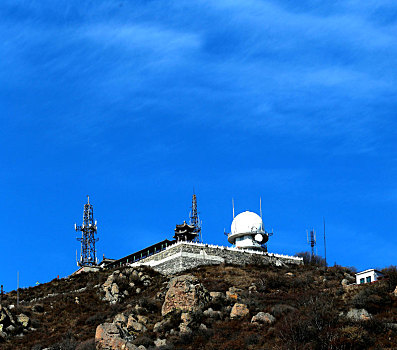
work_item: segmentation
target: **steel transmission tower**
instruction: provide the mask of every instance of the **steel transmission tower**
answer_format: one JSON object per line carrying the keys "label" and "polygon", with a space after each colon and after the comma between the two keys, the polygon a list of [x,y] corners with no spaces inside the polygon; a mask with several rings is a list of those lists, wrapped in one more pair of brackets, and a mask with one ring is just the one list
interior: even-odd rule
{"label": "steel transmission tower", "polygon": [[192,199],[192,205],[190,215],[190,225],[194,226],[194,231],[192,231],[196,234],[196,238],[193,240],[195,241],[202,241],[201,232],[201,223],[198,215],[197,206],[197,198],[195,194],[193,194]]}
{"label": "steel transmission tower", "polygon": [[75,230],[83,232],[81,238],[76,239],[81,242],[81,252],[79,261],[77,262],[78,266],[93,266],[97,265],[96,251],[95,244],[98,240],[96,237],[97,233],[97,224],[96,219],[94,223],[93,212],[93,207],[89,201],[89,196],[87,196],[88,200],[84,206],[83,223],[80,227],[75,224]]}
{"label": "steel transmission tower", "polygon": [[311,247],[311,257],[313,258],[315,254],[314,252],[314,248],[316,245],[316,233],[313,228],[310,232],[310,238],[307,230],[307,237],[308,243]]}

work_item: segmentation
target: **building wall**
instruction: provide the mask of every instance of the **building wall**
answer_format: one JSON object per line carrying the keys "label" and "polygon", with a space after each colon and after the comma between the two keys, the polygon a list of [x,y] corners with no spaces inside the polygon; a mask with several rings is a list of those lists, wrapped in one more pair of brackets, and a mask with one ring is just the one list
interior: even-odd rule
{"label": "building wall", "polygon": [[[367,271],[362,272],[364,273],[360,273],[356,274],[356,284],[368,283],[372,282],[377,281],[380,276],[383,276],[380,274],[375,270],[369,270]],[[371,279],[371,281],[370,282],[366,280],[369,276]],[[365,279],[364,280],[362,283],[361,279]]]}
{"label": "building wall", "polygon": [[211,265],[225,263],[240,265],[244,265],[254,263],[268,265],[282,266],[290,264],[303,264],[303,259],[301,258],[264,252],[259,252],[242,250],[235,248],[224,247],[197,243],[179,242],[169,247],[163,251],[133,264],[133,266],[142,265],[147,265],[164,274],[172,274],[177,273],[203,265]]}

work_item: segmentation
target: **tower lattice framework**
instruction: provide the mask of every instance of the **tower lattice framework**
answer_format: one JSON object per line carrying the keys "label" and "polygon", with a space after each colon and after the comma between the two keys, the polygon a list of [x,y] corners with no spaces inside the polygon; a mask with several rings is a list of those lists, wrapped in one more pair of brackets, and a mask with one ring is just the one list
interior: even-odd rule
{"label": "tower lattice framework", "polygon": [[198,242],[202,241],[201,236],[201,224],[198,213],[197,206],[197,198],[195,194],[193,194],[192,199],[192,205],[190,215],[190,225],[194,226],[194,231],[193,231],[196,235],[195,239],[193,241]]}
{"label": "tower lattice framework", "polygon": [[307,236],[308,234],[307,240],[308,238],[308,244],[310,245],[311,249],[311,257],[313,258],[316,254],[315,255],[316,238],[316,233],[313,228],[311,231],[310,229],[310,237],[308,233]]}
{"label": "tower lattice framework", "polygon": [[80,266],[93,266],[97,265],[96,249],[95,244],[99,239],[96,237],[97,233],[97,223],[94,219],[93,212],[93,207],[90,203],[88,195],[87,198],[87,202],[84,206],[83,223],[80,227],[75,224],[75,231],[81,231],[82,235],[77,240],[81,242],[81,249],[80,258],[77,264]]}

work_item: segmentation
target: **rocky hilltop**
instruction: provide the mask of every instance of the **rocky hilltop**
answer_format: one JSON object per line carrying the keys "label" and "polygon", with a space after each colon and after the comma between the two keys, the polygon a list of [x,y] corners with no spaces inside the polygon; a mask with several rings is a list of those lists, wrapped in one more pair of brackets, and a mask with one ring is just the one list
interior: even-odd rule
{"label": "rocky hilltop", "polygon": [[286,267],[252,265],[242,267],[223,265],[201,267],[178,275],[164,276],[148,268],[140,267],[80,274],[19,291],[21,302],[17,308],[15,291],[7,294],[3,299],[0,309],[0,349],[64,350],[161,349],[397,349],[397,271],[394,266],[383,271],[390,277],[377,283],[355,286],[352,270],[341,267],[292,266]]}

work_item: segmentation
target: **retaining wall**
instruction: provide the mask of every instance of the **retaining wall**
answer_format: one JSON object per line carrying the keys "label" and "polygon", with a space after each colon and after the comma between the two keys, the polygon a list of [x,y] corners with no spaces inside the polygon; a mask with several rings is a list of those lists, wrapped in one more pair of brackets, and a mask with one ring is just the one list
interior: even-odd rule
{"label": "retaining wall", "polygon": [[173,274],[204,265],[213,265],[225,263],[243,266],[247,264],[254,264],[283,266],[291,264],[303,264],[303,259],[296,257],[265,252],[259,252],[234,248],[187,242],[178,242],[165,250],[142,260],[130,265],[134,266],[143,265],[151,266],[154,270],[164,274]]}

